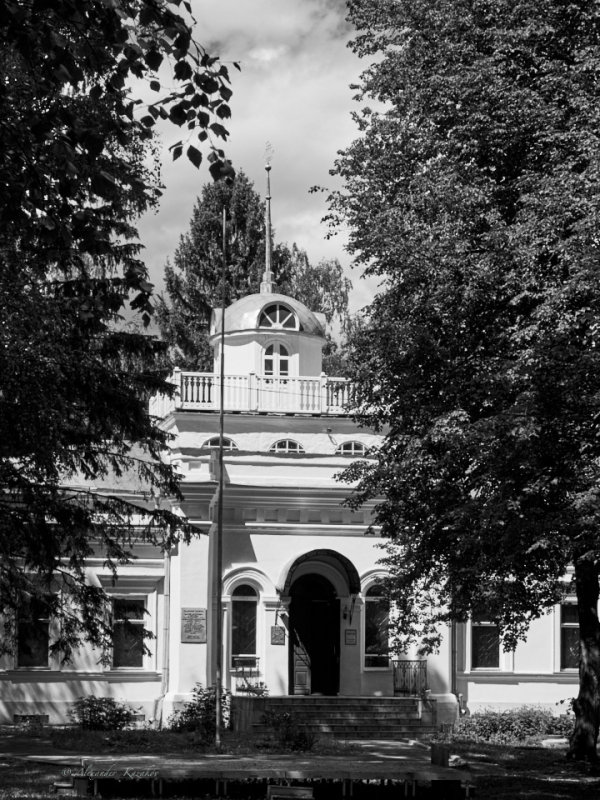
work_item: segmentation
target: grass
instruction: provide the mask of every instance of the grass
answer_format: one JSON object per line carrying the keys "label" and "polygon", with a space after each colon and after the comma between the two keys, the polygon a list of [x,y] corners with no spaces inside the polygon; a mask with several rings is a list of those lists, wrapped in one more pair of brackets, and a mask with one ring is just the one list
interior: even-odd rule
{"label": "grass", "polygon": [[58,766],[28,762],[13,758],[0,758],[0,800],[57,800],[57,795],[50,792],[54,782],[62,778],[62,767]]}
{"label": "grass", "polygon": [[[115,753],[123,754],[128,753],[146,754],[185,753],[195,752],[210,753],[217,752],[213,744],[208,744],[197,733],[148,730],[130,730],[110,732],[90,731],[74,729],[63,729],[50,732],[51,745],[60,751],[111,755]],[[282,752],[273,736],[265,735],[252,738],[248,734],[223,731],[222,745],[218,752],[239,755],[250,755],[257,752]],[[360,752],[360,747],[342,742],[326,740],[320,740],[313,749],[321,755],[338,755]]]}
{"label": "grass", "polygon": [[[468,762],[477,776],[476,796],[488,800],[514,800],[519,797],[528,800],[597,800],[600,796],[600,773],[587,765],[566,760],[566,747],[514,746],[464,742],[452,742],[449,752],[458,754]],[[482,774],[478,771],[477,766],[485,767],[487,774]]]}

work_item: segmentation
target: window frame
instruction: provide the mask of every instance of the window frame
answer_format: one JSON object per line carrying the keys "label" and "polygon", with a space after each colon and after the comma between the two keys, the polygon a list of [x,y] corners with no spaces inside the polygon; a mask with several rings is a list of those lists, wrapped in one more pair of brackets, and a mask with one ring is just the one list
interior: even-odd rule
{"label": "window frame", "polygon": [[[291,353],[286,345],[278,341],[272,341],[264,347],[262,357],[262,373],[264,377],[271,380],[278,379],[287,380],[290,376]],[[283,360],[287,363],[286,372],[281,372],[281,364]],[[266,361],[271,360],[271,371],[267,371]]]}
{"label": "window frame", "polygon": [[146,666],[145,663],[148,655],[145,651],[146,643],[149,640],[142,635],[141,642],[142,647],[141,658],[141,664],[129,665],[115,663],[115,632],[117,624],[125,621],[125,618],[121,619],[116,617],[115,604],[121,601],[132,603],[138,602],[142,602],[142,616],[138,619],[129,620],[130,624],[135,627],[139,626],[141,630],[150,630],[150,626],[146,624],[150,618],[150,612],[148,608],[148,596],[143,594],[137,595],[129,593],[125,595],[121,594],[116,594],[111,596],[111,626],[113,634],[113,644],[111,650],[111,669],[121,671],[143,670]]}
{"label": "window frame", "polygon": [[[366,455],[367,448],[366,444],[357,440],[349,440],[339,444],[335,452],[336,455],[341,455],[347,457],[357,457]],[[351,448],[344,450],[344,448],[348,448],[349,444]]]}
{"label": "window frame", "polygon": [[[301,331],[302,329],[297,313],[291,308],[279,302],[270,303],[262,308],[258,318],[258,328],[265,330],[280,330]],[[269,314],[274,308],[277,318],[275,322],[270,318]],[[288,325],[285,324],[289,319],[293,319],[294,325]],[[267,319],[270,324],[264,324]],[[287,312],[283,316],[282,311]]]}
{"label": "window frame", "polygon": [[[46,659],[44,664],[21,664],[20,653],[21,649],[20,640],[20,628],[21,624],[17,610],[15,621],[15,639],[14,662],[14,669],[21,671],[48,671],[56,668],[56,665],[53,663],[54,659],[50,651],[50,644],[52,637],[52,632],[56,622],[50,614],[46,617],[37,616],[35,619],[36,623],[42,621],[46,628],[45,634],[46,640]],[[23,624],[28,625],[32,625],[35,620],[26,620]],[[36,601],[37,597],[32,597],[28,602]]]}
{"label": "window frame", "polygon": [[163,660],[165,643],[160,635],[164,621],[165,606],[164,601],[164,575],[162,571],[152,575],[147,572],[139,575],[127,574],[120,574],[115,585],[112,574],[97,574],[100,582],[110,600],[117,599],[133,600],[138,599],[143,600],[146,612],[144,616],[143,625],[153,636],[144,640],[149,652],[144,653],[142,667],[117,667],[113,666],[112,648],[106,653],[108,662],[104,667],[105,672],[128,675],[139,673],[150,673],[157,672],[158,666]]}
{"label": "window frame", "polygon": [[[468,664],[468,671],[477,673],[487,671],[498,672],[504,669],[502,654],[503,655],[500,636],[499,626],[495,623],[485,618],[484,614],[476,615],[474,613],[469,621],[469,648],[467,664]],[[475,629],[481,630],[484,629],[496,629],[497,635],[497,666],[474,666],[475,644],[475,639],[473,635]]]}
{"label": "window frame", "polygon": [[[259,614],[260,592],[251,582],[242,580],[233,587],[230,593],[230,599],[231,605],[229,629],[229,664],[231,672],[236,673],[246,669],[257,670],[260,664],[259,647]],[[254,653],[234,653],[234,626],[236,605],[243,603],[254,604]],[[239,590],[246,587],[252,590],[253,594],[243,595],[235,593]],[[233,659],[245,659],[248,663],[240,664],[235,664]]]}
{"label": "window frame", "polygon": [[[381,596],[372,595],[370,598],[369,594],[372,590],[381,588],[381,579],[375,579],[363,588],[363,618],[361,642],[363,670],[368,671],[389,671],[393,665],[391,652],[389,646],[389,627],[392,613],[391,604],[387,600],[388,640],[388,650],[387,655],[367,653],[367,616],[369,612],[369,606],[373,606],[381,604]],[[370,664],[366,662],[369,657],[380,658],[387,658],[387,664]]]}
{"label": "window frame", "polygon": [[569,607],[577,609],[577,603],[576,598],[572,598],[566,598],[556,607],[556,611],[558,634],[558,646],[556,649],[557,671],[561,673],[572,674],[576,674],[579,669],[579,655],[577,666],[563,666],[563,630],[575,630],[579,631],[579,622],[563,622],[563,607]]}
{"label": "window frame", "polygon": [[[305,449],[300,443],[295,440],[287,438],[278,440],[271,445],[268,452],[276,455],[299,454],[305,454]],[[295,447],[291,449],[288,447],[292,443]],[[277,446],[285,444],[285,448]]]}
{"label": "window frame", "polygon": [[[220,446],[220,436],[213,436],[208,439],[201,445],[201,449],[210,450],[218,450]],[[230,437],[223,436],[223,450],[231,452],[239,449],[236,443]]]}

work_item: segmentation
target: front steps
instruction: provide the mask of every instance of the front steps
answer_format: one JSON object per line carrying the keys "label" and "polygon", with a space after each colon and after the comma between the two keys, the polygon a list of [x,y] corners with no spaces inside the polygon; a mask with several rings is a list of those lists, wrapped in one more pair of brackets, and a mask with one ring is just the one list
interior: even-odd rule
{"label": "front steps", "polygon": [[417,738],[435,731],[435,700],[424,701],[416,697],[334,697],[313,695],[303,696],[265,697],[265,711],[273,713],[292,713],[298,727],[317,736],[337,739],[388,739]]}

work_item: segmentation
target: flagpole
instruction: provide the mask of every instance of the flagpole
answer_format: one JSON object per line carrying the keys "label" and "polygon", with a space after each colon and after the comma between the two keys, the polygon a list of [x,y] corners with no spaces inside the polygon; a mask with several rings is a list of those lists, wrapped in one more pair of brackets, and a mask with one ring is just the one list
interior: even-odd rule
{"label": "flagpole", "polygon": [[223,452],[224,426],[224,349],[225,327],[226,285],[226,208],[224,205],[222,217],[222,261],[221,284],[221,319],[220,342],[220,382],[218,472],[218,492],[215,569],[214,574],[215,614],[216,641],[215,668],[215,690],[216,694],[215,713],[215,744],[218,748],[221,743],[222,713],[223,631],[222,606],[222,562],[223,540],[223,505],[224,483]]}

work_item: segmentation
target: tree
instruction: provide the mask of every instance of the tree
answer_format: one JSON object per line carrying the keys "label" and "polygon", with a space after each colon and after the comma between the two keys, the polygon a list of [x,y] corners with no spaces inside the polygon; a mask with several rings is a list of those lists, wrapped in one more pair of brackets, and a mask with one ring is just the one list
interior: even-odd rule
{"label": "tree", "polygon": [[575,703],[576,725],[570,748],[572,757],[595,759],[600,711],[599,538],[600,307],[598,213],[600,205],[599,116],[600,13],[592,2],[477,2],[352,0],[349,15],[359,32],[352,46],[360,56],[377,57],[362,76],[357,98],[377,100],[377,111],[367,107],[356,116],[361,136],[339,156],[335,170],[345,184],[331,199],[331,223],[350,225],[350,248],[369,273],[384,281],[352,346],[352,371],[359,389],[359,420],[386,432],[378,463],[349,470],[360,482],[354,502],[380,496],[376,520],[389,540],[390,592],[398,607],[397,640],[420,639],[425,650],[437,646],[441,624],[462,619],[482,607],[499,625],[507,649],[525,636],[528,624],[561,598],[566,570],[573,568],[580,629],[580,690]]}
{"label": "tree", "polygon": [[[228,71],[192,40],[191,24],[177,10],[190,4],[155,0],[6,0],[0,9],[1,78],[0,251],[0,609],[5,627],[2,649],[12,648],[16,622],[27,623],[36,604],[60,622],[51,648],[66,660],[83,638],[104,649],[110,645],[111,631],[105,614],[106,594],[85,582],[85,558],[100,551],[113,568],[129,559],[134,541],[140,538],[166,546],[191,533],[168,509],[155,508],[158,495],[177,496],[177,480],[161,457],[167,438],[148,415],[148,398],[154,393],[168,391],[165,349],[151,337],[124,329],[120,313],[129,304],[146,323],[151,313],[151,286],[140,258],[134,220],[157,201],[161,189],[152,163],[154,122],[161,117],[187,129],[189,141],[173,144],[174,158],[187,146],[187,156],[197,166],[203,155],[191,141],[192,134],[210,148],[211,170],[216,177],[229,171],[222,152],[209,139],[228,135],[220,120],[229,117]],[[135,476],[134,504],[124,496],[94,490],[96,484]],[[163,59],[171,62],[176,87],[164,91],[156,73]],[[140,80],[158,99],[146,106],[126,84]]]}
{"label": "tree", "polygon": [[[230,186],[224,183],[206,184],[194,207],[188,233],[181,236],[172,264],[167,264],[165,271],[166,298],[158,298],[157,318],[163,339],[167,342],[175,364],[184,369],[212,371],[213,357],[208,338],[211,308],[221,304],[222,244],[222,210],[226,207],[228,244],[226,282],[226,304],[231,303],[247,294],[258,292],[265,267],[265,240],[264,205],[250,180],[241,169]],[[272,269],[277,291],[297,298],[313,310],[324,313],[329,323],[335,318],[343,320],[347,314],[350,281],[344,277],[339,262],[323,260],[317,265],[311,264],[306,253],[295,245],[274,244],[272,255]]]}

